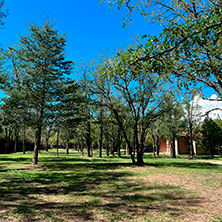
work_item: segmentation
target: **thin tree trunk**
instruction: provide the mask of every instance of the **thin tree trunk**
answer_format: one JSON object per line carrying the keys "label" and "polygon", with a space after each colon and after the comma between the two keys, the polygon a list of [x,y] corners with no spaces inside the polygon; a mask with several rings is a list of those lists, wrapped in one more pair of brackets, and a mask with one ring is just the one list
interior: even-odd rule
{"label": "thin tree trunk", "polygon": [[121,157],[121,129],[118,127],[117,143],[117,153],[118,157]]}
{"label": "thin tree trunk", "polygon": [[91,125],[89,121],[88,120],[87,125],[86,139],[87,151],[88,157],[89,157],[93,156],[91,154]]}
{"label": "thin tree trunk", "polygon": [[9,129],[8,137],[8,141],[10,145],[13,138],[13,130]]}
{"label": "thin tree trunk", "polygon": [[171,141],[170,154],[171,159],[172,158],[176,158],[175,145],[175,139],[174,137]]}
{"label": "thin tree trunk", "polygon": [[91,150],[90,148],[91,156],[92,158],[93,156],[93,146],[92,145],[90,146]]}
{"label": "thin tree trunk", "polygon": [[156,138],[153,134],[152,136],[153,142],[153,157],[156,157]]}
{"label": "thin tree trunk", "polygon": [[[103,120],[104,113],[103,110],[103,106],[101,106],[100,109],[99,119],[100,123],[100,129],[99,144],[99,157],[102,157],[103,143],[103,137],[104,133]],[[101,96],[101,105],[103,102],[103,96]]]}
{"label": "thin tree trunk", "polygon": [[81,155],[84,156],[84,151],[83,138],[82,133],[81,135]]}
{"label": "thin tree trunk", "polygon": [[41,133],[42,127],[41,125],[39,126],[38,127],[35,134],[35,144],[33,157],[32,162],[34,164],[38,164],[38,153],[40,149],[41,141]]}
{"label": "thin tree trunk", "polygon": [[109,156],[110,152],[110,147],[108,142],[106,145],[106,152],[107,158]]}
{"label": "thin tree trunk", "polygon": [[123,143],[124,151],[124,155],[128,154],[127,153],[125,140]]}
{"label": "thin tree trunk", "polygon": [[14,133],[15,138],[14,149],[14,153],[18,152],[17,151],[18,135],[18,131],[16,129]]}
{"label": "thin tree trunk", "polygon": [[[42,109],[41,107],[38,120],[38,124],[37,127],[35,134],[35,144],[33,157],[32,162],[34,164],[38,164],[38,153],[40,149],[41,143],[42,126],[42,124],[43,114],[44,110],[42,105]],[[44,101],[44,97],[43,95],[43,100],[41,101]]]}
{"label": "thin tree trunk", "polygon": [[26,146],[25,142],[26,136],[26,130],[24,125],[23,130],[23,154],[25,154],[26,150]]}
{"label": "thin tree trunk", "polygon": [[144,135],[143,135],[144,133],[142,129],[141,130],[141,138],[140,136],[141,140],[139,145],[138,136],[138,130],[137,128],[138,124],[136,120],[135,127],[134,131],[135,135],[136,148],[137,154],[137,164],[140,165],[144,164],[143,158],[144,142],[144,137],[143,139]]}
{"label": "thin tree trunk", "polygon": [[5,128],[5,152],[7,155],[8,151],[8,130],[9,129]]}
{"label": "thin tree trunk", "polygon": [[67,136],[66,134],[67,137],[66,144],[66,154],[69,154],[69,132],[67,128],[66,132]]}
{"label": "thin tree trunk", "polygon": [[193,145],[193,134],[192,125],[190,125],[190,133],[189,137],[190,141],[189,139],[190,147],[189,158],[192,159],[193,159],[194,150]]}
{"label": "thin tree trunk", "polygon": [[103,143],[103,129],[102,122],[100,126],[100,131],[99,144],[99,157],[103,158],[102,157]]}
{"label": "thin tree trunk", "polygon": [[45,145],[45,151],[48,152],[48,148],[49,144],[48,146],[49,142],[49,138],[50,137],[46,136]]}
{"label": "thin tree trunk", "polygon": [[156,137],[157,141],[156,142],[156,152],[158,157],[159,157],[160,147],[160,137],[158,134]]}
{"label": "thin tree trunk", "polygon": [[50,133],[52,128],[52,126],[50,126],[47,132],[45,143],[45,148],[46,152],[48,152],[49,144]]}
{"label": "thin tree trunk", "polygon": [[117,110],[113,109],[113,108],[112,106],[112,110],[115,116],[121,130],[123,134],[124,138],[125,139],[128,146],[129,154],[131,158],[133,164],[135,164],[135,153],[134,155],[133,150],[127,135],[125,130],[124,129],[123,125],[119,117],[118,112]]}
{"label": "thin tree trunk", "polygon": [[60,138],[60,130],[58,127],[57,131],[57,135],[56,148],[56,156],[59,157],[59,152]]}

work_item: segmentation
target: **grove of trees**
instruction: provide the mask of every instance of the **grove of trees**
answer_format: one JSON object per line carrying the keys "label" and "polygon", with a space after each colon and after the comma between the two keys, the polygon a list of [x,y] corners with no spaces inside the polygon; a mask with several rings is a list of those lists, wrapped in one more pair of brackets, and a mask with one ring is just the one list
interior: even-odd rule
{"label": "grove of trees", "polygon": [[[22,141],[23,154],[30,144],[34,143],[33,165],[38,163],[38,154],[41,149],[49,150],[49,144],[57,148],[57,155],[59,155],[59,147],[65,148],[68,155],[71,147],[80,150],[83,156],[86,147],[88,157],[93,156],[93,151],[98,149],[100,158],[105,150],[107,156],[116,153],[121,158],[121,152],[130,155],[133,164],[143,164],[144,146],[151,140],[154,148],[154,155],[159,156],[160,135],[168,139],[171,145],[170,156],[176,158],[175,147],[175,140],[181,136],[181,132],[186,132],[189,145],[189,156],[193,157],[193,140],[197,137],[203,147],[210,150],[212,155],[221,151],[222,143],[222,125],[219,119],[213,120],[207,118],[201,122],[204,113],[200,113],[200,107],[192,102],[195,95],[201,96],[201,86],[211,87],[218,96],[217,101],[221,101],[222,93],[222,59],[221,55],[222,31],[222,2],[218,0],[178,0],[168,1],[113,0],[100,2],[107,2],[121,10],[124,6],[128,11],[128,17],[122,22],[125,27],[131,20],[131,15],[136,10],[149,21],[161,23],[164,29],[158,36],[150,36],[144,35],[140,43],[118,51],[111,56],[105,55],[90,62],[74,65],[74,61],[67,60],[65,54],[65,48],[67,41],[64,35],[60,35],[47,20],[44,25],[30,25],[28,36],[21,36],[19,44],[1,51],[0,65],[1,87],[5,94],[2,101],[0,114],[2,135],[4,143],[1,153],[14,152],[18,151],[18,142]],[[2,20],[8,12],[1,12],[4,1],[0,1],[0,25],[4,25]],[[77,80],[69,76],[76,71],[81,77]],[[13,143],[13,151],[9,146]]]}

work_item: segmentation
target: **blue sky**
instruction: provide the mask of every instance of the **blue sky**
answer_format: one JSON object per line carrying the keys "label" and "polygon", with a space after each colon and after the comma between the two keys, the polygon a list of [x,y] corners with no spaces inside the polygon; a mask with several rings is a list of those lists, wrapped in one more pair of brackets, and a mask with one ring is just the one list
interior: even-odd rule
{"label": "blue sky", "polygon": [[0,42],[5,47],[18,43],[19,39],[19,35],[23,36],[28,34],[28,28],[24,25],[34,23],[38,25],[44,23],[45,19],[49,16],[49,18],[61,34],[65,33],[68,40],[67,50],[66,52],[68,58],[76,62],[83,60],[88,60],[97,57],[98,55],[106,50],[109,52],[115,52],[116,48],[125,47],[134,42],[136,36],[140,36],[144,34],[156,35],[160,32],[161,28],[159,25],[151,25],[143,18],[138,14],[134,13],[133,18],[133,23],[128,26],[124,29],[121,27],[123,22],[122,17],[125,13],[124,11],[118,11],[106,4],[98,4],[99,0],[86,0],[82,1],[76,0],[39,0],[35,1],[31,0],[6,0],[5,7],[9,9],[9,14],[5,21],[6,23],[2,31],[0,29]]}
{"label": "blue sky", "polygon": [[[123,20],[122,18],[126,12],[122,10],[119,11],[104,3],[98,4],[99,0],[34,0],[5,0],[5,8],[9,9],[9,15],[5,20],[5,24],[4,28],[0,30],[0,43],[4,48],[19,43],[19,36],[28,35],[29,31],[27,26],[24,24],[35,24],[39,25],[44,24],[45,19],[48,17],[55,26],[56,29],[62,34],[66,34],[68,42],[66,50],[66,54],[68,59],[73,61],[78,64],[79,61],[87,61],[98,56],[102,53],[106,51],[110,53],[114,52],[119,48],[124,48],[128,45],[134,43],[136,36],[141,36],[145,34],[154,35],[158,35],[163,28],[157,24],[150,24],[141,16],[137,12],[132,15],[133,22],[124,29],[122,28]],[[213,91],[208,89],[204,89],[206,96],[212,95]]]}

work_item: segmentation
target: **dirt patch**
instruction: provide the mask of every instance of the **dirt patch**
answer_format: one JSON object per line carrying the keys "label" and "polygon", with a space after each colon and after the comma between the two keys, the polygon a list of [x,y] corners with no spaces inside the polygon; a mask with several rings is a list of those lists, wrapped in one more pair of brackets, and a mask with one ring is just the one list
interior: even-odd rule
{"label": "dirt patch", "polygon": [[[221,221],[222,213],[222,187],[212,187],[208,185],[204,185],[206,178],[205,176],[201,176],[193,175],[190,176],[186,175],[156,174],[158,175],[153,175],[145,176],[144,179],[147,183],[159,183],[166,184],[172,186],[178,187],[185,191],[185,196],[183,200],[179,199],[170,201],[166,201],[160,205],[163,207],[169,208],[168,210],[170,213],[170,209],[174,205],[175,209],[180,210],[184,209],[184,214],[178,215],[177,221],[193,221],[204,222]],[[215,175],[215,180],[221,180],[220,182],[222,183],[222,174]],[[220,219],[214,219],[218,216],[221,217]],[[199,201],[189,201],[193,199]],[[144,173],[144,169],[140,169],[143,171]]]}
{"label": "dirt patch", "polygon": [[222,161],[218,160],[198,160],[198,162],[202,162],[214,164],[218,165],[222,165]]}

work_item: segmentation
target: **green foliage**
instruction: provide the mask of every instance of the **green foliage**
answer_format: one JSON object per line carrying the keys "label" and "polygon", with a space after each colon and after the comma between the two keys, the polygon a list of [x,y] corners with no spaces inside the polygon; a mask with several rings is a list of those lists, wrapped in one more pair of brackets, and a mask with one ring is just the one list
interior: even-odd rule
{"label": "green foliage", "polygon": [[[222,26],[221,19],[221,1],[217,0],[213,1],[209,0],[198,0],[190,1],[186,0],[160,1],[153,0],[149,1],[137,0],[122,1],[118,0],[112,0],[108,1],[104,1],[112,5],[116,5],[119,9],[125,7],[128,9],[130,15],[135,8],[146,18],[151,21],[161,22],[163,24],[164,28],[160,36],[147,38],[146,42],[134,47],[134,48],[127,51],[129,52],[128,61],[132,64],[148,61],[155,71],[157,70],[163,74],[163,76],[172,75],[179,77],[178,85],[189,87],[192,83],[199,82],[210,87],[220,96],[222,96],[221,79],[221,35],[220,35]],[[141,38],[144,39],[145,35]]]}
{"label": "green foliage", "polygon": [[201,134],[201,143],[203,147],[211,152],[211,155],[214,155],[216,152],[218,147],[222,146],[222,130],[215,121],[206,117],[202,125]]}
{"label": "green foliage", "polygon": [[66,44],[66,40],[64,36],[60,36],[58,32],[47,22],[44,26],[40,27],[35,25],[29,26],[30,30],[30,35],[20,38],[20,44],[15,48],[9,48],[8,56],[11,60],[12,68],[13,66],[12,74],[5,85],[4,90],[12,101],[19,102],[18,107],[23,112],[23,116],[31,116],[29,124],[35,129],[35,141],[36,145],[33,159],[33,163],[37,163],[38,151],[40,148],[42,127],[59,111],[55,109],[58,103],[61,99],[61,88],[67,83],[66,75],[71,74],[73,63],[70,61],[66,61],[64,53]]}

